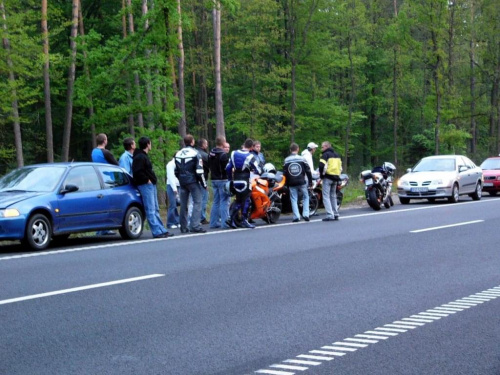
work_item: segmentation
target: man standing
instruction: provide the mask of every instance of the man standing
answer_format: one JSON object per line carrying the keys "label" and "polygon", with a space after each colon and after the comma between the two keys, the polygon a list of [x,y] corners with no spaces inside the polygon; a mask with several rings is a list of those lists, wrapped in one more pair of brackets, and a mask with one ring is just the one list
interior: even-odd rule
{"label": "man standing", "polygon": [[150,160],[148,154],[151,150],[152,145],[150,139],[144,136],[139,139],[139,148],[134,150],[132,168],[134,179],[139,191],[141,193],[147,220],[154,238],[166,238],[172,236],[163,225],[160,215],[159,208],[156,184],[157,182],[157,178]]}
{"label": "man standing", "polygon": [[[201,156],[194,147],[195,143],[193,136],[189,134],[184,137],[185,147],[176,153],[175,158],[175,174],[179,180],[181,193],[180,220],[181,232],[186,233],[190,231],[196,233],[205,233],[206,231],[200,226],[202,194],[202,190],[207,188],[206,182],[204,177],[203,162]],[[188,201],[190,195],[193,200],[193,209],[190,222],[190,228],[188,228]]]}
{"label": "man standing", "polygon": [[336,192],[337,188],[337,184],[340,179],[340,174],[342,170],[340,157],[333,149],[330,143],[326,141],[322,143],[322,154],[319,167],[320,175],[323,180],[323,202],[328,216],[322,220],[327,221],[339,220],[339,215],[337,201],[337,196]]}
{"label": "man standing", "polygon": [[93,162],[104,163],[108,164],[119,165],[113,155],[105,148],[108,142],[106,134],[101,133],[96,136],[97,147],[93,149],[91,156]]}
{"label": "man standing", "polygon": [[258,160],[250,151],[253,146],[253,139],[247,139],[244,144],[242,150],[232,151],[230,160],[226,168],[227,175],[229,180],[233,181],[233,187],[236,193],[235,207],[231,215],[231,227],[236,229],[235,217],[240,209],[242,214],[242,226],[246,228],[255,228],[255,226],[247,221],[250,202],[250,173],[252,172],[260,175],[262,171]]}
{"label": "man standing", "polygon": [[283,167],[287,185],[289,187],[291,204],[293,213],[293,222],[300,222],[300,215],[298,205],[299,192],[301,192],[303,199],[303,210],[302,215],[305,221],[309,221],[309,196],[306,183],[306,175],[310,188],[312,184],[312,177],[310,168],[304,157],[298,155],[299,147],[295,142],[290,145],[290,150],[291,154],[285,159]]}
{"label": "man standing", "polygon": [[209,164],[211,176],[211,181],[213,192],[213,201],[210,218],[210,228],[217,228],[221,227],[225,229],[229,228],[226,222],[229,215],[229,205],[230,197],[225,190],[225,186],[228,180],[227,177],[226,167],[230,159],[224,149],[226,142],[224,135],[216,138],[216,147],[211,150],[209,156]]}
{"label": "man standing", "polygon": [[313,142],[309,142],[306,149],[300,154],[304,157],[310,168],[313,178],[318,178],[319,176],[315,170],[314,168],[313,159],[313,155],[318,147],[318,145],[317,144]]}
{"label": "man standing", "polygon": [[[196,150],[200,153],[203,163],[204,177],[206,182],[208,180],[209,170],[210,172],[208,157],[209,159],[208,150],[208,141],[202,137],[198,142]],[[202,189],[201,217],[201,224],[208,224],[206,217],[206,211],[208,200],[209,194],[208,189]]]}
{"label": "man standing", "polygon": [[166,166],[167,184],[166,190],[167,190],[168,205],[167,212],[167,219],[166,221],[168,229],[174,229],[178,227],[180,222],[180,217],[177,208],[177,201],[181,202],[180,201],[179,188],[179,181],[175,174],[175,158],[168,162]]}
{"label": "man standing", "polygon": [[132,170],[133,154],[136,148],[135,140],[133,138],[129,137],[123,140],[123,145],[125,150],[119,159],[119,165],[124,169],[131,175],[133,175]]}

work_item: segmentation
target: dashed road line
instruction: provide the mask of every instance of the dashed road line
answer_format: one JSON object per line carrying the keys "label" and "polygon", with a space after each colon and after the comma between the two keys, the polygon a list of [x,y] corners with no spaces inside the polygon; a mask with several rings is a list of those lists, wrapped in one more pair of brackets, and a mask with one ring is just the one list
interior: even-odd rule
{"label": "dashed road line", "polygon": [[331,361],[337,358],[341,358],[354,353],[359,350],[400,335],[414,329],[422,327],[462,311],[465,311],[480,304],[500,298],[500,285],[455,301],[443,304],[410,316],[373,329],[360,334],[355,335],[322,347],[318,349],[308,351],[308,354],[300,354],[293,358],[287,359],[283,361],[258,370],[253,372],[260,374],[285,375],[292,375],[305,372],[311,368],[310,366],[318,366]]}

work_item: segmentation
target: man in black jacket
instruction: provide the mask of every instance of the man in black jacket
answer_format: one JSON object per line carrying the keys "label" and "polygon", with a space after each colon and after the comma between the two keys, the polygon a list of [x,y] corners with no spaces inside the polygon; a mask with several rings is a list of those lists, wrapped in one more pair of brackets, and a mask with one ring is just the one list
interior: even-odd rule
{"label": "man in black jacket", "polygon": [[[209,166],[209,162],[208,157],[209,159],[208,148],[208,142],[205,138],[200,138],[197,143],[196,149],[199,153],[202,159],[203,164],[203,168],[205,181],[208,181],[209,172],[210,172]],[[208,224],[206,217],[206,211],[209,195],[208,189],[202,189],[201,218],[201,224]]]}
{"label": "man in black jacket", "polygon": [[299,147],[296,143],[292,143],[290,146],[291,155],[286,158],[284,164],[284,173],[286,178],[286,182],[290,193],[290,198],[293,214],[293,222],[300,222],[300,215],[298,206],[299,192],[302,194],[303,200],[303,210],[302,215],[305,221],[309,221],[309,196],[305,176],[306,177],[310,187],[312,183],[312,177],[309,165],[303,156],[298,155]]}
{"label": "man in black jacket", "polygon": [[213,190],[213,201],[210,218],[210,228],[217,228],[221,227],[225,229],[229,228],[226,222],[229,216],[229,206],[230,196],[225,190],[225,186],[228,180],[227,178],[226,167],[229,160],[229,155],[225,152],[224,147],[226,140],[224,136],[220,136],[216,138],[216,147],[211,150],[209,156],[209,165],[211,176],[211,182]]}
{"label": "man in black jacket", "polygon": [[[180,224],[182,233],[186,233],[190,231],[196,233],[205,233],[206,231],[200,226],[202,195],[202,189],[207,189],[206,181],[204,177],[203,162],[201,156],[194,147],[195,143],[194,137],[189,134],[184,137],[185,147],[176,153],[175,158],[175,173],[179,181],[180,187],[180,198],[181,202],[180,211]],[[190,194],[193,201],[193,209],[190,222],[190,228],[188,228],[188,202]]]}
{"label": "man in black jacket", "polygon": [[163,225],[160,215],[156,185],[157,179],[150,160],[148,154],[151,149],[151,140],[147,137],[141,137],[139,140],[139,147],[135,149],[133,157],[132,168],[135,183],[141,194],[146,215],[147,220],[154,238],[164,238],[172,236]]}

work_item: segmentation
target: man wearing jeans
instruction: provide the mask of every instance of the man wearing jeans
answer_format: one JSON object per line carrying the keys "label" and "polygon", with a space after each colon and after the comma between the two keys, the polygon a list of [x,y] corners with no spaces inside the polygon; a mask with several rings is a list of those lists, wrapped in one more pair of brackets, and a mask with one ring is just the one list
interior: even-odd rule
{"label": "man wearing jeans", "polygon": [[[176,153],[175,158],[175,172],[180,184],[181,199],[180,214],[180,225],[182,233],[192,232],[197,233],[205,233],[206,231],[200,226],[201,218],[202,190],[207,188],[206,182],[204,177],[203,162],[201,156],[194,147],[195,143],[193,136],[189,134],[184,137],[185,147]],[[190,222],[190,228],[188,228],[188,201],[190,195],[193,200],[193,209]]]}
{"label": "man wearing jeans", "polygon": [[291,154],[285,160],[283,168],[290,194],[290,198],[293,214],[293,222],[300,222],[300,215],[298,206],[299,192],[302,194],[303,200],[303,210],[302,215],[305,221],[309,221],[309,196],[305,177],[307,176],[307,180],[309,184],[309,188],[312,184],[312,180],[311,171],[309,165],[303,156],[298,155],[299,147],[295,142],[290,145],[290,150]]}
{"label": "man wearing jeans", "polygon": [[167,182],[167,186],[166,188],[168,200],[167,217],[167,228],[172,229],[178,228],[180,223],[180,219],[179,214],[177,208],[177,202],[180,202],[179,187],[179,182],[175,174],[175,159],[173,158],[169,163],[168,161],[166,168]]}
{"label": "man wearing jeans", "polygon": [[336,191],[338,182],[340,179],[340,174],[342,170],[340,157],[333,149],[330,142],[324,141],[321,147],[323,152],[320,160],[319,169],[322,180],[323,190],[323,203],[328,216],[321,220],[326,221],[335,221],[339,220],[339,216]]}
{"label": "man wearing jeans", "polygon": [[147,220],[154,238],[166,238],[172,236],[163,225],[160,215],[159,208],[156,184],[157,182],[157,178],[153,170],[148,154],[151,149],[151,140],[147,137],[141,137],[139,140],[139,147],[134,152],[132,167],[133,174],[135,183],[142,196],[142,198]]}
{"label": "man wearing jeans", "polygon": [[221,227],[225,229],[229,228],[228,224],[226,223],[229,216],[229,206],[230,196],[225,190],[225,186],[228,180],[227,177],[226,168],[229,158],[224,149],[224,146],[226,142],[225,137],[221,136],[216,138],[216,147],[211,150],[209,156],[209,164],[211,176],[211,182],[213,190],[213,201],[210,218],[210,228],[219,228]]}

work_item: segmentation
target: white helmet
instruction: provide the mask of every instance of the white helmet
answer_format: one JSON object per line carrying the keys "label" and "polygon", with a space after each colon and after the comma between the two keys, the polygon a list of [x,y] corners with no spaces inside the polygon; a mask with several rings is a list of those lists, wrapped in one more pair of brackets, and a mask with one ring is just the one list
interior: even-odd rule
{"label": "white helmet", "polygon": [[272,163],[266,163],[263,168],[263,171],[267,173],[276,173],[277,171],[275,167]]}

